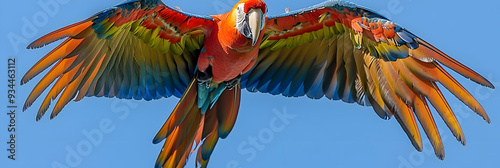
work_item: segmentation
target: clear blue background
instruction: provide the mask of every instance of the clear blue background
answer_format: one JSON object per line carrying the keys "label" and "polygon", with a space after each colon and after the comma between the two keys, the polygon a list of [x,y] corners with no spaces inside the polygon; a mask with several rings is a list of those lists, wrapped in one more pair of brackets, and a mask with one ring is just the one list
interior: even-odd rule
{"label": "clear blue background", "polygon": [[[312,100],[305,98],[288,98],[244,91],[238,120],[232,133],[227,139],[219,141],[210,161],[210,167],[223,168],[236,163],[242,168],[257,167],[430,167],[498,167],[500,162],[500,114],[498,110],[500,98],[498,91],[484,88],[456,74],[452,73],[482,104],[493,122],[489,125],[445,90],[450,104],[457,114],[467,139],[467,146],[463,147],[455,140],[438,115],[434,113],[444,142],[446,157],[444,161],[438,160],[430,147],[427,138],[423,136],[425,147],[422,153],[416,152],[396,120],[383,120],[377,117],[371,108],[324,99]],[[68,104],[59,116],[51,121],[47,115],[39,122],[34,121],[41,100],[37,101],[27,112],[17,114],[17,150],[16,161],[7,160],[7,116],[4,109],[0,115],[0,167],[10,168],[39,167],[51,167],[56,162],[71,167],[66,161],[67,148],[76,149],[78,145],[88,141],[81,131],[99,129],[99,121],[112,121],[113,131],[104,135],[101,143],[92,147],[88,154],[78,163],[77,167],[152,167],[162,145],[152,145],[151,140],[167,118],[177,102],[177,97],[148,102],[144,101],[122,101],[104,98],[86,98],[80,102]],[[496,85],[500,87],[499,60],[498,8],[500,2],[492,0],[462,1],[443,0],[438,1],[386,0],[358,0],[354,2],[382,13],[488,78]],[[2,18],[1,35],[0,83],[6,84],[6,57],[17,57],[18,79],[38,60],[57,45],[55,44],[36,50],[25,50],[26,43],[16,46],[11,44],[7,38],[8,33],[14,33],[30,41],[54,30],[89,17],[95,13],[119,3],[121,1],[81,0],[66,0],[55,13],[37,26],[34,35],[22,34],[23,18],[29,20],[43,12],[38,0],[3,2],[0,10]],[[262,150],[257,150],[255,157],[238,150],[239,145],[248,150],[253,146],[247,145],[249,137],[256,137],[270,128],[269,124],[276,116],[273,110],[284,111],[295,116],[280,132],[273,132],[272,137]],[[184,11],[200,14],[216,14],[227,10],[235,4],[234,0],[169,0],[166,4],[179,7]],[[282,13],[286,7],[297,9],[320,3],[324,0],[268,0],[270,15]],[[17,88],[17,102],[20,107],[40,77],[24,86]],[[5,109],[6,86],[0,86],[0,108]],[[190,159],[187,167],[193,167],[194,159]],[[124,111],[129,113],[125,116],[121,115]]]}

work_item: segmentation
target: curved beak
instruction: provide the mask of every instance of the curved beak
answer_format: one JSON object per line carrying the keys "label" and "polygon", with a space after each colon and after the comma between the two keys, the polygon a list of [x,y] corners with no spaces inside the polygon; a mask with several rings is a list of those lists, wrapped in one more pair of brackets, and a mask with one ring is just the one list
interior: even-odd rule
{"label": "curved beak", "polygon": [[254,46],[257,42],[260,36],[261,31],[264,27],[265,21],[265,16],[263,13],[261,9],[250,9],[248,12],[247,16],[248,18],[248,22],[247,22],[250,29],[250,33],[251,33],[249,38],[253,39],[252,40],[252,45]]}

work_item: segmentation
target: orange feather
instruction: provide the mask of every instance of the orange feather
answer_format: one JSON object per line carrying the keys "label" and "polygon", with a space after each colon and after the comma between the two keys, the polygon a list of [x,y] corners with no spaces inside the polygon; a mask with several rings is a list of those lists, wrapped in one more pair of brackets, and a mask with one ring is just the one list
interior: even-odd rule
{"label": "orange feather", "polygon": [[438,61],[444,65],[452,69],[465,77],[469,78],[474,81],[484,86],[491,87],[489,88],[494,88],[493,84],[477,73],[459,62],[452,58],[433,46],[424,41],[420,39],[417,39],[418,41],[421,45],[420,47],[414,50],[410,50],[410,53],[413,57],[424,60],[430,58],[434,59]]}
{"label": "orange feather", "polygon": [[38,48],[51,43],[60,39],[67,37],[73,37],[77,35],[83,31],[91,26],[92,26],[93,22],[92,23],[92,18],[89,18],[89,19],[67,26],[55,31],[48,34],[36,40],[30,44],[27,48],[30,49]]}
{"label": "orange feather", "polygon": [[53,64],[57,61],[60,60],[65,57],[73,51],[83,40],[84,39],[67,39],[57,47],[55,48],[40,60],[32,67],[28,71],[24,76],[21,81],[21,85],[26,83],[41,72]]}
{"label": "orange feather", "polygon": [[424,130],[434,149],[435,153],[435,154],[439,159],[443,160],[444,158],[444,149],[438,129],[436,125],[433,117],[430,111],[427,103],[424,97],[420,96],[416,96],[414,100],[413,105],[414,112],[419,120],[420,124]]}

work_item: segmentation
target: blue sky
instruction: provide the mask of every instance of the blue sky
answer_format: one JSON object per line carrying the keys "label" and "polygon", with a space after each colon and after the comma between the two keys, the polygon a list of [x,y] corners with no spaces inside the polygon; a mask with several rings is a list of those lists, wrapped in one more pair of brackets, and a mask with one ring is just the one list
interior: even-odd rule
{"label": "blue sky", "polygon": [[[306,98],[288,98],[244,91],[237,123],[232,133],[227,139],[219,141],[209,166],[223,168],[236,165],[241,168],[256,167],[401,167],[405,168],[472,167],[489,167],[500,164],[500,114],[497,109],[500,98],[498,91],[484,88],[456,74],[451,73],[483,104],[493,123],[487,124],[448,92],[444,93],[459,119],[468,144],[464,147],[458,143],[435,112],[437,124],[444,142],[446,156],[444,162],[437,159],[425,136],[423,153],[416,152],[396,120],[380,120],[370,108],[323,99],[314,101]],[[179,99],[171,98],[148,102],[144,101],[127,101],[103,98],[86,98],[80,102],[68,104],[59,116],[52,120],[45,116],[40,122],[34,122],[40,99],[25,113],[17,112],[16,161],[7,160],[6,143],[8,139],[6,114],[0,114],[0,161],[1,167],[15,168],[20,167],[86,167],[152,167],[162,145],[153,145],[151,141]],[[500,72],[497,64],[500,60],[497,48],[499,35],[495,29],[500,26],[497,21],[499,1],[481,0],[465,3],[451,0],[433,1],[389,0],[358,0],[354,2],[380,12],[486,77],[498,87],[500,83]],[[28,42],[22,42],[18,45],[8,42],[7,35],[14,34],[21,36],[30,42],[47,33],[86,18],[99,11],[120,3],[120,1],[78,0],[32,0],[28,1],[7,1],[3,3],[1,11],[3,21],[0,42],[4,57],[0,67],[3,71],[1,80],[5,81],[6,57],[16,57],[18,77],[22,76],[34,63],[57,45],[55,44],[36,50],[24,50]],[[172,6],[178,6],[185,11],[198,14],[216,14],[227,10],[235,4],[234,0],[177,0],[164,2]],[[286,7],[297,9],[324,2],[320,0],[297,1],[293,0],[268,0],[268,4],[271,15],[283,13]],[[17,87],[17,101],[20,106],[36,83],[31,82],[21,87]],[[54,13],[46,13],[40,3],[57,2],[58,8]],[[33,23],[36,31],[22,34],[22,28],[26,21]],[[102,132],[102,140],[92,141],[85,134]],[[80,158],[67,162],[67,157],[73,155],[72,150],[80,154]],[[4,95],[0,97],[1,108],[5,108],[7,101]],[[278,117],[285,112],[290,115],[287,119]],[[256,138],[259,146],[248,145]],[[271,122],[282,126],[272,130]],[[194,159],[190,159],[188,167],[193,167]],[[32,22],[34,16],[40,22]],[[91,149],[81,148],[89,144]]]}

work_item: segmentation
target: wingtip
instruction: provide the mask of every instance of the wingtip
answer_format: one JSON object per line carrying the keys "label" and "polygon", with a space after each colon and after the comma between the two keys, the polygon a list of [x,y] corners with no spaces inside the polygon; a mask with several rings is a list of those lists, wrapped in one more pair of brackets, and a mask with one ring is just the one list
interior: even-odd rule
{"label": "wingtip", "polygon": [[482,106],[480,104],[476,107],[470,107],[474,112],[483,118],[483,120],[485,120],[489,125],[491,122],[490,118]]}
{"label": "wingtip", "polygon": [[22,87],[25,83],[26,84],[33,78],[29,76],[28,75],[30,71],[28,71],[21,79],[20,84]]}
{"label": "wingtip", "polygon": [[491,124],[491,120],[488,115],[484,115],[486,116],[482,116],[485,121],[489,124]]}
{"label": "wingtip", "polygon": [[26,48],[27,49],[32,49],[41,48],[38,46],[39,47],[35,46],[35,43],[34,45],[35,42],[33,42],[29,44]]}
{"label": "wingtip", "polygon": [[31,105],[31,103],[25,102],[25,103],[22,110],[24,113]]}
{"label": "wingtip", "polygon": [[157,137],[155,137],[152,141],[153,144],[157,144],[163,141],[164,140]]}
{"label": "wingtip", "polygon": [[466,146],[466,141],[464,135],[462,134],[459,140],[463,146]]}
{"label": "wingtip", "polygon": [[435,146],[433,146],[434,148],[435,153],[436,157],[440,160],[444,160],[445,156],[445,154],[444,147],[441,141]]}
{"label": "wingtip", "polygon": [[46,44],[38,44],[37,41],[39,40],[35,41],[29,44],[26,48],[27,49],[36,49],[46,46]]}
{"label": "wingtip", "polygon": [[164,166],[159,162],[157,161],[155,165],[155,168],[162,168]]}
{"label": "wingtip", "polygon": [[224,132],[219,131],[219,138],[224,139],[226,139],[228,137],[229,133],[228,131],[224,131]]}
{"label": "wingtip", "polygon": [[54,42],[68,37],[72,37],[76,36],[94,23],[90,20],[95,17],[91,17],[91,18],[69,25],[47,34],[41,37],[29,44],[26,48],[29,49],[35,49],[43,47]]}
{"label": "wingtip", "polygon": [[44,111],[39,111],[36,117],[36,121],[40,121],[42,117],[43,117],[46,110],[42,110]]}
{"label": "wingtip", "polygon": [[[420,38],[416,38],[417,43],[424,47],[418,47],[417,49],[413,50],[416,57],[429,57],[435,60],[465,77],[479,84],[490,88],[495,89],[495,86],[489,81],[481,75],[468,67],[459,62],[453,58],[449,56],[442,51]],[[419,52],[421,53],[416,53]]]}
{"label": "wingtip", "polygon": [[495,89],[496,88],[489,80],[485,79],[483,79],[487,82],[485,86],[491,88],[491,89]]}
{"label": "wingtip", "polygon": [[471,79],[473,78],[467,77],[465,78],[467,78],[475,82],[475,83],[480,84],[480,85],[491,89],[495,89],[496,88],[491,82],[481,75],[478,74],[481,80],[476,80],[478,81]]}
{"label": "wingtip", "polygon": [[443,160],[444,160],[445,157],[444,150],[440,150],[442,151],[436,151],[435,153],[438,159]]}
{"label": "wingtip", "polygon": [[418,141],[418,140],[414,142],[413,145],[418,152],[422,152],[423,150],[423,148],[422,141]]}
{"label": "wingtip", "polygon": [[417,148],[415,145],[415,149],[419,152],[422,152],[424,150],[420,147]]}

